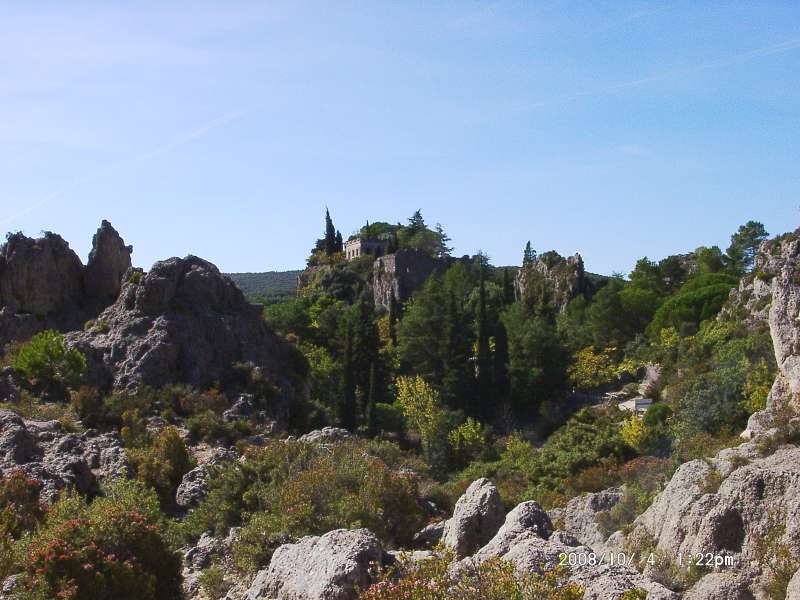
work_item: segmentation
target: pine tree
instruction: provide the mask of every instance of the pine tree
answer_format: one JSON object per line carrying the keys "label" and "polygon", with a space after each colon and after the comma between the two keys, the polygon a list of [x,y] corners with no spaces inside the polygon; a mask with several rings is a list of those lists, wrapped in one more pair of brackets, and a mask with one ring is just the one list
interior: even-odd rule
{"label": "pine tree", "polygon": [[437,223],[435,227],[435,231],[437,236],[437,257],[444,258],[449,256],[453,249],[446,244],[451,241],[451,238],[445,233],[441,224]]}
{"label": "pine tree", "polygon": [[476,360],[478,388],[480,403],[476,414],[486,419],[491,418],[492,414],[491,400],[492,372],[486,304],[485,276],[483,267],[481,266],[479,284],[479,303],[477,319],[477,355]]}
{"label": "pine tree", "polygon": [[325,222],[325,235],[324,237],[325,243],[324,247],[326,255],[330,256],[336,251],[336,232],[328,209],[326,207]]}
{"label": "pine tree", "polygon": [[426,226],[420,209],[417,209],[414,213],[408,220],[409,223],[407,227],[409,236],[409,238],[416,234],[421,232],[425,230]]}
{"label": "pine tree", "polygon": [[526,244],[524,251],[522,265],[524,267],[531,265],[535,259],[536,255],[535,251],[532,248],[531,243],[529,240]]}
{"label": "pine tree", "polygon": [[343,243],[343,239],[342,235],[339,230],[336,231],[335,240],[335,252],[340,253],[344,251]]}

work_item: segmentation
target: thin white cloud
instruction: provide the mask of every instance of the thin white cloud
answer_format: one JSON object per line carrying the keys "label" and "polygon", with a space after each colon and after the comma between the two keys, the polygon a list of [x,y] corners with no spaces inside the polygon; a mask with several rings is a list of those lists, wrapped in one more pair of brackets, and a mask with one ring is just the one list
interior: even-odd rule
{"label": "thin white cloud", "polygon": [[121,161],[78,178],[63,186],[37,201],[30,204],[24,209],[1,220],[0,225],[5,225],[42,207],[84,184],[98,180],[130,167],[153,159],[202,136],[239,118],[244,115],[246,111],[239,111],[222,115],[204,123],[169,141],[155,148],[143,153]]}
{"label": "thin white cloud", "polygon": [[706,70],[721,68],[768,56],[789,52],[800,48],[800,37],[777,44],[756,49],[746,52],[712,60],[682,68],[675,69],[640,78],[583,91],[542,100],[528,105],[528,108],[536,108],[578,100],[587,97],[607,95],[630,88],[641,86],[645,84],[661,81]]}

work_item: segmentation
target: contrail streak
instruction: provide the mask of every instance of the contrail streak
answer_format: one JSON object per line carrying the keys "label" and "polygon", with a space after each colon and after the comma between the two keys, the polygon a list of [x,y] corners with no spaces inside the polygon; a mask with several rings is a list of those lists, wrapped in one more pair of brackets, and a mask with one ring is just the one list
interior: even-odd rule
{"label": "contrail streak", "polygon": [[756,49],[728,57],[716,59],[687,67],[655,74],[637,79],[622,82],[581,92],[555,97],[530,104],[528,108],[536,108],[544,106],[577,100],[586,97],[610,94],[617,91],[700,71],[728,66],[767,56],[784,53],[800,48],[800,39],[793,39],[777,44]]}
{"label": "contrail streak", "polygon": [[213,130],[241,117],[245,111],[239,111],[222,115],[205,123],[174,139],[154,149],[139,155],[121,161],[74,180],[18,212],[0,221],[0,225],[4,225],[36,210],[74,189],[86,183],[100,179],[127,167],[145,162],[168,152],[182,145],[200,137]]}

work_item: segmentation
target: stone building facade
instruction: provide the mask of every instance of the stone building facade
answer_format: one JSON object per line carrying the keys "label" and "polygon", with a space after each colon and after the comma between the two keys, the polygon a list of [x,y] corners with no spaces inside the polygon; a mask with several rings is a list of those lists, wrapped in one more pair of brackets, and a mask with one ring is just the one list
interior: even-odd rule
{"label": "stone building facade", "polygon": [[389,244],[389,240],[371,239],[359,237],[355,237],[348,240],[345,244],[344,249],[346,260],[352,260],[364,255],[382,256],[387,252]]}

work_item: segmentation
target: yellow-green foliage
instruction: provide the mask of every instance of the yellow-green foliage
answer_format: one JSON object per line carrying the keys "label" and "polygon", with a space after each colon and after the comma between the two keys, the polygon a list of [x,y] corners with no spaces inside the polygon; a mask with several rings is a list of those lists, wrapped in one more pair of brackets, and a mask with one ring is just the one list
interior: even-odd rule
{"label": "yellow-green foliage", "polygon": [[448,433],[448,440],[454,464],[459,465],[464,465],[478,456],[486,449],[487,441],[487,435],[485,427],[479,422],[470,417],[466,421]]}
{"label": "yellow-green foliage", "polygon": [[440,445],[446,420],[446,413],[440,400],[439,393],[434,389],[420,376],[400,377],[396,379],[397,395],[397,400],[411,426],[419,432],[421,439],[424,454],[429,461],[433,459],[438,445]]}
{"label": "yellow-green foliage", "polygon": [[774,380],[774,371],[765,360],[760,360],[758,364],[750,368],[747,374],[744,386],[744,398],[742,402],[743,408],[750,414],[762,410],[766,408],[767,398]]}
{"label": "yellow-green foliage", "polygon": [[583,590],[575,584],[567,582],[568,573],[561,569],[546,571],[542,574],[531,573],[520,576],[515,573],[514,563],[496,558],[474,565],[474,569],[461,569],[459,575],[454,575],[450,566],[453,557],[451,553],[444,553],[434,558],[417,562],[402,559],[397,566],[378,573],[378,582],[358,594],[361,600],[448,600],[455,598],[462,600],[576,600],[583,598]]}
{"label": "yellow-green foliage", "polygon": [[573,364],[569,367],[568,372],[571,383],[579,389],[589,389],[615,382],[617,375],[614,358],[617,349],[611,347],[597,351],[592,345],[575,352]]}
{"label": "yellow-green foliage", "polygon": [[636,415],[632,415],[625,419],[621,427],[620,434],[622,438],[627,444],[633,448],[639,448],[646,435],[646,427],[643,420]]}

